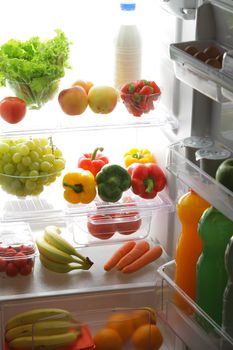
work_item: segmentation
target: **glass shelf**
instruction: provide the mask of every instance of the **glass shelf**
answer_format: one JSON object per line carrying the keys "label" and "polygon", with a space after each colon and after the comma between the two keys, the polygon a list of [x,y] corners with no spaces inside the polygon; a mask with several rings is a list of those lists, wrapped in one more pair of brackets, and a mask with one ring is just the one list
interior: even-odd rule
{"label": "glass shelf", "polygon": [[182,141],[171,145],[169,148],[169,152],[167,164],[167,170],[177,177],[180,180],[190,187],[230,219],[233,220],[233,193],[224,186],[219,183],[213,178],[203,171],[196,165],[190,161],[185,157],[185,147],[183,147]]}
{"label": "glass shelf", "polygon": [[135,117],[127,112],[126,108],[120,101],[113,112],[105,115],[101,114],[96,114],[90,110],[85,111],[82,115],[72,116],[67,115],[52,101],[39,110],[28,110],[24,119],[19,124],[9,124],[2,120],[0,120],[0,128],[2,136],[7,137],[27,135],[31,136],[40,134],[49,133],[56,134],[69,133],[81,131],[85,131],[109,129],[134,128],[151,127],[151,126],[168,128],[171,129],[178,129],[178,122],[177,118],[168,113],[161,103],[155,104],[155,109],[148,114],[144,114],[140,117]]}
{"label": "glass shelf", "polygon": [[[160,310],[160,316],[186,344],[191,350],[204,350],[208,349],[215,350],[221,349],[227,350],[233,348],[233,339],[227,334],[200,308],[177,286],[174,280],[175,272],[175,261],[173,260],[161,266],[158,270],[158,272],[162,278],[162,286]],[[188,312],[178,307],[175,303],[174,295],[175,294],[182,298],[192,312]],[[202,317],[209,326],[208,331],[200,326],[196,319],[196,316]]]}
{"label": "glass shelf", "polygon": [[[89,215],[106,215],[114,213],[124,213],[127,209],[131,211],[135,211],[149,215],[153,212],[172,212],[174,209],[174,204],[168,195],[165,190],[159,193],[154,199],[148,200],[143,199],[133,194],[131,190],[126,191],[121,200],[115,203],[109,203],[101,201],[98,196],[94,201],[88,204],[70,204],[63,199],[63,192],[59,186],[61,184],[55,183],[51,187],[46,189],[41,195],[33,197],[32,195],[21,199],[15,196],[6,194],[1,190],[1,201],[0,208],[1,216],[0,218],[2,222],[6,221],[18,221],[37,222],[38,220],[47,221],[58,218],[65,218],[69,219],[81,217]],[[123,205],[125,200],[127,200],[127,205]],[[53,193],[57,193],[56,197]]]}

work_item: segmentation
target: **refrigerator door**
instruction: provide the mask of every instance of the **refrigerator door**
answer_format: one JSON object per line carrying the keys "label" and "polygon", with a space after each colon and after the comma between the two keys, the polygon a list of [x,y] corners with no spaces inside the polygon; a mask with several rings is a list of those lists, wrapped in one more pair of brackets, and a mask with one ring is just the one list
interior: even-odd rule
{"label": "refrigerator door", "polygon": [[161,0],[161,5],[164,9],[178,17],[187,20],[191,20],[195,19],[196,14],[196,10],[198,6],[199,1],[197,0]]}

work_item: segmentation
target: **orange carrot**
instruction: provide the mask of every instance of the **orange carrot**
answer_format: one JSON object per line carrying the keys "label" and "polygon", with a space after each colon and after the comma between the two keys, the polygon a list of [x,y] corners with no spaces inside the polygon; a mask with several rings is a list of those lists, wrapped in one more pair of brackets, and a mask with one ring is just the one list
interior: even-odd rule
{"label": "orange carrot", "polygon": [[115,267],[120,260],[133,249],[136,244],[136,242],[134,241],[129,241],[125,243],[112,255],[112,257],[105,263],[104,268],[106,271],[110,271],[113,267]]}
{"label": "orange carrot", "polygon": [[159,258],[160,257],[162,253],[162,249],[161,246],[154,246],[148,251],[139,258],[130,264],[124,267],[121,271],[124,273],[130,273],[135,272],[152,262]]}
{"label": "orange carrot", "polygon": [[117,265],[117,269],[120,270],[121,270],[126,266],[130,264],[136,260],[140,257],[150,249],[150,245],[149,244],[146,240],[141,240],[143,241],[139,241],[131,251],[121,259]]}

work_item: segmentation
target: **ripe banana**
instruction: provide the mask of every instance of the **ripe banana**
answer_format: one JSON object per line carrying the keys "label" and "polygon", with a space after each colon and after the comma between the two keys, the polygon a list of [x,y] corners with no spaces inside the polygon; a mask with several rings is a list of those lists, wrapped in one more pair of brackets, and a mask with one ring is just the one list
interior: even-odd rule
{"label": "ripe banana", "polygon": [[78,332],[70,332],[56,335],[38,336],[33,337],[33,341],[31,336],[20,337],[15,339],[10,342],[9,343],[10,348],[29,349],[42,350],[49,350],[64,346],[67,346],[73,343],[76,339],[79,334],[80,336],[80,331],[76,331]]}
{"label": "ripe banana", "polygon": [[65,263],[65,264],[73,262],[80,263],[80,260],[58,249],[47,242],[45,240],[43,236],[36,238],[36,241],[39,252],[51,260],[55,262],[61,263]]}
{"label": "ripe banana", "polygon": [[68,242],[63,238],[60,235],[60,230],[57,226],[51,225],[46,227],[45,226],[44,235],[44,239],[50,244],[60,250],[68,254],[73,255],[77,257],[82,261],[85,261],[86,258],[76,251],[76,249]]}
{"label": "ripe banana", "polygon": [[38,321],[43,319],[44,320],[47,318],[56,316],[58,320],[58,318],[62,320],[70,320],[72,319],[72,315],[69,311],[57,308],[38,308],[40,309],[35,309],[20,313],[19,313],[8,320],[6,324],[5,329],[7,331],[18,326],[37,322]]}
{"label": "ripe banana", "polygon": [[69,264],[58,263],[48,259],[47,257],[42,254],[40,254],[40,260],[43,266],[49,270],[59,273],[67,273],[73,270],[77,270],[80,269],[84,270],[88,270],[91,266],[90,264],[85,268],[84,263],[83,265],[77,264],[79,265],[73,265],[73,266]]}
{"label": "ripe banana", "polygon": [[52,320],[39,321],[33,324],[28,324],[22,325],[12,328],[7,331],[5,335],[5,339],[9,342],[13,340],[14,339],[21,337],[30,336],[53,335],[67,333],[71,328],[73,329],[80,330],[80,323],[74,321],[64,320],[57,320],[50,319]]}

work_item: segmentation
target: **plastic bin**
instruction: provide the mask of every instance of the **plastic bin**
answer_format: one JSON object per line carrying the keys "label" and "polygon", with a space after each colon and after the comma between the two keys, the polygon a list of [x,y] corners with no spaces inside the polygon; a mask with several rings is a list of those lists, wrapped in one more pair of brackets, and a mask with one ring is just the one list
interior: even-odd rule
{"label": "plastic bin", "polygon": [[[10,317],[4,320],[4,337],[8,345],[17,343],[20,336],[20,329],[14,330],[16,323],[12,322],[12,318],[23,313],[28,312],[33,313],[32,319],[37,320],[26,325],[26,331],[28,335],[28,341],[31,345],[31,349],[36,349],[39,333],[44,334],[47,346],[52,343],[52,334],[54,334],[61,339],[57,342],[61,341],[61,345],[54,346],[53,350],[70,349],[69,347],[65,347],[63,343],[67,340],[67,346],[69,342],[73,344],[72,350],[113,349],[131,350],[135,349],[137,344],[143,344],[142,348],[148,350],[154,348],[162,350],[175,349],[168,344],[174,345],[174,335],[167,332],[169,331],[157,316],[152,309],[142,307],[138,308],[127,308],[97,309],[86,311],[77,311],[71,312],[63,307],[64,313],[57,310],[57,313],[54,312],[54,316],[48,315],[52,313],[52,307],[48,308],[40,307],[39,310],[35,307],[31,310],[26,303],[23,310],[19,312],[15,310],[14,314]],[[21,325],[26,320],[25,316],[21,316]],[[67,333],[72,333],[71,337],[67,337]],[[41,312],[42,317],[37,317]],[[46,308],[47,312],[40,310],[45,310]]]}
{"label": "plastic bin", "polygon": [[4,274],[9,277],[22,276],[22,278],[33,273],[35,260],[36,250],[35,243],[29,225],[25,223],[17,223],[19,224],[11,223],[1,223],[0,226],[0,273]]}

